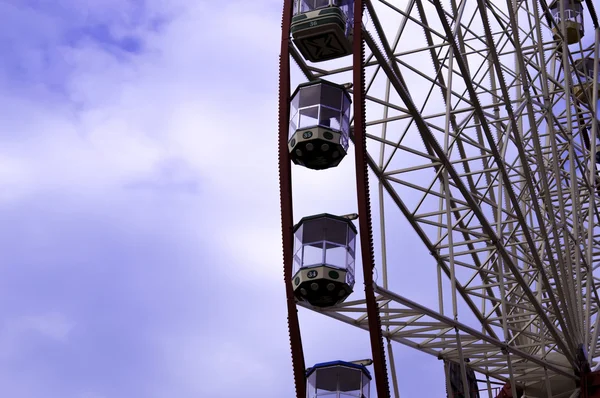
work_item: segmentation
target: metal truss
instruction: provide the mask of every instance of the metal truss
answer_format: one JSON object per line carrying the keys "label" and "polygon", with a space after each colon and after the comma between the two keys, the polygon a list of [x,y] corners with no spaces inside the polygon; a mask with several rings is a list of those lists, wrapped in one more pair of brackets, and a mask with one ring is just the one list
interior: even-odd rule
{"label": "metal truss", "polygon": [[[518,346],[498,340],[486,334],[397,294],[377,286],[375,289],[381,315],[382,326],[386,329],[383,337],[445,360],[458,361],[461,357],[470,359],[470,367],[481,373],[502,381],[508,381],[510,374],[506,355],[513,355],[512,363],[513,373],[517,382],[537,382],[544,378],[551,378],[559,375],[575,379],[574,375],[568,373],[559,366],[528,353],[528,346]],[[358,300],[345,303],[335,308],[314,310],[335,319],[363,329],[368,330],[365,300]],[[531,335],[524,327],[518,334],[529,334],[534,340],[540,340],[541,336]],[[554,345],[546,341],[547,350],[554,350]],[[301,306],[312,309],[309,305],[301,304]]]}
{"label": "metal truss", "polygon": [[[373,191],[374,221],[379,222],[378,249],[380,285],[375,287],[384,337],[446,360],[470,359],[469,368],[499,380],[524,385],[558,376],[576,377],[544,359],[549,352],[562,352],[575,373],[593,365],[598,355],[600,267],[600,201],[595,157],[598,128],[595,90],[592,98],[576,99],[572,89],[583,82],[570,76],[574,60],[587,55],[598,60],[599,30],[586,34],[586,43],[595,34],[595,43],[570,47],[551,36],[553,24],[545,1],[524,0],[366,1],[364,34],[365,45],[367,162],[378,186]],[[393,275],[403,271],[391,248],[408,226],[419,236],[437,270],[438,309],[431,309],[394,293],[398,286]],[[355,66],[347,59],[309,66],[292,46],[290,52],[306,79],[324,78],[346,84]],[[314,310],[360,328],[368,329],[365,302],[359,299],[328,310]],[[401,225],[392,224],[390,214],[399,213],[404,217]],[[394,368],[392,352],[387,349],[392,373]],[[587,352],[587,361],[581,361],[581,347]],[[460,322],[467,312],[472,322]]]}

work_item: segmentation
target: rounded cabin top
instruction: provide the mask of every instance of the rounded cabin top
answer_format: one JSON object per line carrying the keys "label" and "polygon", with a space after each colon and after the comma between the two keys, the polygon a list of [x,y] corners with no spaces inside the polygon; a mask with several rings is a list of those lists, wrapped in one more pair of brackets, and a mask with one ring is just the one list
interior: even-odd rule
{"label": "rounded cabin top", "polygon": [[370,394],[370,387],[371,375],[365,366],[343,361],[334,361],[316,364],[306,372],[307,382],[307,398],[313,398],[323,396],[330,396],[334,393],[343,393],[339,396],[347,396],[369,398]]}
{"label": "rounded cabin top", "polygon": [[292,95],[290,102],[289,138],[288,145],[292,161],[310,169],[321,170],[337,166],[347,153],[350,133],[350,118],[351,98],[344,86],[323,80],[317,80],[299,85]]}
{"label": "rounded cabin top", "polygon": [[[329,89],[329,91],[324,92],[327,93],[327,92],[331,93],[336,92],[340,94],[340,98],[343,94],[351,103],[351,98],[345,87],[343,85],[335,83],[322,79],[316,79],[311,81],[310,81],[299,84],[292,94],[291,96],[292,102],[301,89],[305,89],[309,87],[319,87],[326,86],[333,88],[334,90]],[[319,96],[315,98],[321,99]],[[313,104],[319,103],[318,101]]]}
{"label": "rounded cabin top", "polygon": [[[576,11],[580,12],[583,11],[583,5],[582,7],[583,0],[562,0],[564,3],[564,7],[565,11]],[[548,6],[554,17],[560,10],[560,0],[554,0]]]}
{"label": "rounded cabin top", "polygon": [[367,376],[370,381],[372,378],[371,374],[365,366],[360,364],[357,364],[340,360],[331,361],[320,363],[314,365],[306,371],[306,377],[308,377],[316,370],[321,368],[325,368],[337,366],[338,367],[342,366],[360,370],[363,374]]}
{"label": "rounded cabin top", "polygon": [[354,239],[358,232],[352,221],[342,217],[332,215],[324,212],[323,214],[315,215],[302,218],[293,228],[294,234],[301,244],[305,245],[326,242],[325,247],[331,246],[331,244],[338,245],[349,245],[354,252]]}
{"label": "rounded cabin top", "polygon": [[[335,131],[347,138],[349,134],[349,124],[351,99],[349,94],[343,86],[323,80],[319,80],[298,85],[291,97],[290,122],[289,134],[292,135],[297,132],[310,128],[319,127],[330,129]],[[347,150],[347,142],[343,146]]]}
{"label": "rounded cabin top", "polygon": [[[294,230],[296,230],[299,225],[307,221],[315,219],[323,218],[325,217],[330,218],[344,222],[351,226],[356,233],[357,231],[352,221],[352,219],[342,216],[335,215],[328,213],[321,213],[319,214],[307,216],[302,217],[299,222],[294,225]],[[356,219],[357,217],[358,216],[354,215],[353,219]]]}
{"label": "rounded cabin top", "polygon": [[355,281],[355,250],[357,231],[351,220],[325,213],[303,218],[294,228],[293,268],[294,272],[293,281],[295,295],[298,300],[307,302],[316,307],[328,307],[344,301],[352,292]]}

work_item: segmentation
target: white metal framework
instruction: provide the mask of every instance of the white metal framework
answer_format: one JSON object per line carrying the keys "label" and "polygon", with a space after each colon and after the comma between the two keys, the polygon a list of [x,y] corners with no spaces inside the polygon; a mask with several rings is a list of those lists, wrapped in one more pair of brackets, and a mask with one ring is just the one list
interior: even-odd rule
{"label": "white metal framework", "polygon": [[[378,278],[376,290],[384,338],[460,364],[468,357],[470,367],[493,381],[529,388],[543,379],[544,396],[554,396],[552,378],[577,379],[576,372],[589,364],[593,369],[600,354],[598,345],[600,280],[596,272],[600,262],[600,202],[595,157],[598,132],[597,113],[598,90],[588,90],[578,99],[573,92],[579,77],[571,72],[576,58],[591,57],[598,66],[599,30],[587,25],[585,38],[574,46],[553,38],[548,4],[543,0],[446,0],[372,0],[366,2],[366,102],[368,162],[371,170],[371,204],[374,215]],[[410,267],[437,267],[437,306],[418,303],[403,296],[398,279],[411,277],[399,257],[396,243],[414,230],[431,257]],[[292,47],[290,53],[308,80],[323,78],[342,84],[351,81],[352,56],[311,65]],[[360,328],[367,329],[365,302],[352,295],[350,301],[328,309],[311,309]],[[551,352],[564,354],[566,366],[548,360]],[[395,386],[393,356],[388,345],[387,358]],[[596,68],[593,72],[593,88],[598,84]],[[579,393],[575,386],[566,396]]]}

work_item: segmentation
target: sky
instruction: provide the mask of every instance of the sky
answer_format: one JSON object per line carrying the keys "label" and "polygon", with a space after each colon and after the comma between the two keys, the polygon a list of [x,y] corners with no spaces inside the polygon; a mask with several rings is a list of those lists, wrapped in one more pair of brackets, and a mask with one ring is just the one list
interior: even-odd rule
{"label": "sky", "polygon": [[[173,0],[87,0],[0,0],[0,196],[0,274],[0,395],[18,398],[225,397],[294,397],[282,275],[277,166],[277,83],[281,6],[280,0],[262,0],[249,7],[241,1],[220,2]],[[370,357],[367,333],[300,309],[307,364],[338,359],[354,360]],[[324,211],[354,212],[354,182],[345,172],[351,164],[330,173],[319,183],[312,183],[314,175],[295,169],[294,179],[305,187],[295,198],[299,216],[322,210],[303,205],[320,195]],[[442,367],[437,360],[400,348],[395,356],[407,373],[402,392],[409,396],[421,386],[413,377],[427,371],[432,362],[439,367],[438,391],[443,392]]]}
{"label": "sky", "polygon": [[[206,0],[0,0],[0,226],[0,396],[19,398],[135,398],[248,397],[277,398],[294,396],[282,269],[277,158],[277,85],[281,11],[281,0],[210,2]],[[345,161],[336,169],[318,173],[293,167],[295,218],[322,212],[344,214],[356,212],[353,162]],[[332,360],[356,360],[370,357],[368,333],[300,308],[306,365]],[[422,395],[425,380],[429,396],[444,396],[443,366],[436,358],[396,345],[394,351],[402,398]],[[402,281],[409,298],[416,299],[421,288]],[[406,238],[397,247],[410,248],[416,237]],[[356,289],[362,290],[359,270]]]}

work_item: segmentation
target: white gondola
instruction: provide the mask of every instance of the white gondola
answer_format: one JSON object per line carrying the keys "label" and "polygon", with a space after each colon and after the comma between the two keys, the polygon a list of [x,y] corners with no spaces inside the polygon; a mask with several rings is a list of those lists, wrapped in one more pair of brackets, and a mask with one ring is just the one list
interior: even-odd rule
{"label": "white gondola", "polygon": [[294,268],[293,285],[296,298],[301,301],[305,301],[316,307],[328,307],[344,301],[352,292],[355,280],[354,273],[356,236],[357,232],[356,228],[349,219],[329,214],[322,214],[303,218],[294,228]]}
{"label": "white gondola", "polygon": [[350,125],[350,97],[344,87],[324,80],[301,84],[292,95],[291,104],[288,147],[293,163],[315,170],[321,170],[337,166],[345,156],[348,148]]}
{"label": "white gondola", "polygon": [[304,58],[312,62],[320,62],[345,56],[352,53],[353,0],[295,0],[293,16],[290,29],[293,41]]}
{"label": "white gondola", "polygon": [[331,362],[316,364],[306,372],[307,384],[307,398],[314,398],[325,397],[329,398],[342,397],[370,398],[370,387],[371,375],[364,365],[357,364],[343,361],[333,361]]}

